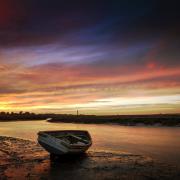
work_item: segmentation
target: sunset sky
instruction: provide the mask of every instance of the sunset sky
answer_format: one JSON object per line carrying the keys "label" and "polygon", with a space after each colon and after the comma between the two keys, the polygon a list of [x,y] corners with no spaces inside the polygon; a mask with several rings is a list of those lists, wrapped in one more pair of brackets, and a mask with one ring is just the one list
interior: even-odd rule
{"label": "sunset sky", "polygon": [[70,113],[75,114],[77,109],[83,114],[140,114],[163,113],[180,113],[180,15],[177,2],[172,0],[168,2],[159,0],[142,1],[118,0],[48,0],[0,0],[0,111],[25,111],[45,113]]}

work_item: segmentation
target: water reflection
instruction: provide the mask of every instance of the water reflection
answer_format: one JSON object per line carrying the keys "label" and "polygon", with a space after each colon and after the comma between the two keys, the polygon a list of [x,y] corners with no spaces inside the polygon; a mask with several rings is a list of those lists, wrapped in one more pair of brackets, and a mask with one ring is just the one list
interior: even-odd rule
{"label": "water reflection", "polygon": [[93,141],[93,145],[90,150],[98,150],[113,151],[117,152],[121,151],[129,152],[137,154],[142,154],[160,159],[166,161],[173,163],[180,163],[180,143],[179,139],[180,135],[180,127],[133,127],[113,125],[96,125],[80,124],[76,124],[58,123],[60,124],[53,123],[49,123],[45,121],[30,121],[22,122],[18,122],[0,122],[0,135],[4,135],[8,136],[19,137],[24,139],[28,139],[36,141],[37,137],[37,132],[44,130],[62,130],[73,129],[78,130],[76,129],[84,130],[82,129],[88,130],[91,134]]}

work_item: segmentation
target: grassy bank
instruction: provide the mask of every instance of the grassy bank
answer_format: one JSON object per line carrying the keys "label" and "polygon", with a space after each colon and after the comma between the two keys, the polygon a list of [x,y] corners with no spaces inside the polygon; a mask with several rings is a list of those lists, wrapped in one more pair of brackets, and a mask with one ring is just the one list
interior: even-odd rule
{"label": "grassy bank", "polygon": [[104,115],[99,116],[93,115],[78,115],[58,114],[38,114],[26,112],[24,114],[23,112],[17,113],[7,113],[1,112],[0,115],[0,121],[12,121],[23,120],[21,121],[30,120],[44,120],[48,118],[52,119],[47,121],[51,122],[55,122],[74,123],[97,124],[110,124],[131,125],[131,126],[136,125],[142,124],[145,125],[152,125],[173,126],[180,126],[180,114],[165,114],[145,115],[110,115],[102,116]]}
{"label": "grassy bank", "polygon": [[65,116],[61,116],[53,118],[48,122],[57,122],[74,123],[78,123],[97,124],[106,124],[111,123],[123,125],[131,125],[131,126],[140,124],[149,125],[154,125],[173,126],[180,126],[180,115],[124,115],[104,116],[86,115],[81,115],[77,116],[73,115],[63,115]]}

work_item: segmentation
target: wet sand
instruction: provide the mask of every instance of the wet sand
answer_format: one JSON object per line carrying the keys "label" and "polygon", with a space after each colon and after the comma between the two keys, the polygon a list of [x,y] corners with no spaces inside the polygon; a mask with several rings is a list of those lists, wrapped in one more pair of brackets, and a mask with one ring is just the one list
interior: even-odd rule
{"label": "wet sand", "polygon": [[7,179],[15,179],[19,180],[24,179],[39,179],[43,180],[48,179],[74,180],[78,179],[85,180],[83,179],[89,180],[93,179],[94,180],[104,179],[108,180],[113,179],[131,180],[152,179],[171,179],[180,180],[180,167],[176,166],[170,165],[156,161],[151,158],[139,155],[124,153],[98,152],[93,151],[89,151],[85,154],[78,157],[76,156],[67,156],[51,159],[48,153],[44,150],[39,145],[34,142],[29,141],[10,137],[6,137],[0,136],[0,179],[4,180]]}

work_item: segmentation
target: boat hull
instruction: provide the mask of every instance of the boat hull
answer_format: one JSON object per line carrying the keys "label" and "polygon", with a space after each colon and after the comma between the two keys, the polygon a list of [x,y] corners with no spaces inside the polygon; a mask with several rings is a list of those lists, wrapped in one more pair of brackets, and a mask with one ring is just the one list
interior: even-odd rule
{"label": "boat hull", "polygon": [[85,145],[72,145],[66,144],[60,139],[55,138],[51,136],[46,132],[45,133],[41,132],[42,133],[38,133],[38,141],[41,146],[47,151],[51,154],[56,155],[73,154],[79,154],[83,153],[88,150],[88,149],[91,145],[91,138],[89,134],[88,134],[90,138],[90,143],[89,143]]}

